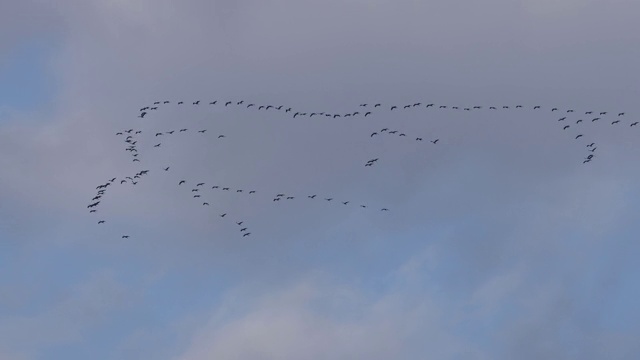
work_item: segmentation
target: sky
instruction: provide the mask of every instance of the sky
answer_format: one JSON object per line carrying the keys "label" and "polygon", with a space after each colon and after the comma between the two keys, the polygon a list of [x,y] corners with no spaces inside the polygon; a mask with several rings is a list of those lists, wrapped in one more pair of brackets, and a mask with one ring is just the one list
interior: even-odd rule
{"label": "sky", "polygon": [[[637,99],[639,92],[640,2],[628,0],[489,0],[394,0],[265,0],[259,1],[81,0],[28,0],[3,3],[0,19],[0,359],[165,359],[169,360],[244,359],[636,359],[640,357],[639,265],[640,201],[638,159],[640,155]],[[140,162],[134,162],[120,131],[136,129]],[[99,186],[114,178],[93,214],[87,209]],[[355,113],[354,117],[292,116],[295,112]],[[169,100],[139,119],[140,108]],[[148,169],[135,186],[127,178]],[[279,192],[296,198],[272,201]],[[201,181],[200,200],[191,196]],[[242,237],[240,220],[252,235]],[[268,103],[283,109],[257,110]],[[386,127],[407,137],[380,131]]]}

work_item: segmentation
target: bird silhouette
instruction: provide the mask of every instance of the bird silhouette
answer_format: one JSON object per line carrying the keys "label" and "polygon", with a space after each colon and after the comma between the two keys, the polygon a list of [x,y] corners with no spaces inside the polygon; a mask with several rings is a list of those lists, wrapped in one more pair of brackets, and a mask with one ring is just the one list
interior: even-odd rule
{"label": "bird silhouette", "polygon": [[226,215],[226,213],[222,214],[221,213],[220,217],[225,217]]}
{"label": "bird silhouette", "polygon": [[308,198],[314,199],[316,196],[317,195],[312,195],[308,196]]}
{"label": "bird silhouette", "polygon": [[226,136],[224,135],[219,135],[218,138],[223,138]]}
{"label": "bird silhouette", "polygon": [[199,100],[194,102],[193,101],[193,105],[197,105],[201,102]]}
{"label": "bird silhouette", "polygon": [[397,108],[397,106],[393,106],[389,109],[392,110],[393,110]]}
{"label": "bird silhouette", "polygon": [[246,231],[248,228],[245,227],[245,228],[240,229],[241,232]]}
{"label": "bird silhouette", "polygon": [[248,232],[244,234],[243,233],[243,237],[244,237],[248,236],[252,233]]}
{"label": "bird silhouette", "polygon": [[209,206],[209,203],[205,202],[204,201],[203,206],[207,205],[205,206]]}
{"label": "bird silhouette", "polygon": [[432,141],[431,142],[431,143],[436,144],[439,140],[440,139],[436,139]]}
{"label": "bird silhouette", "polygon": [[100,220],[99,222],[98,220],[98,224],[101,224],[106,222],[104,220]]}
{"label": "bird silhouette", "polygon": [[364,116],[366,117],[367,116],[371,114],[371,112],[366,112]]}
{"label": "bird silhouette", "polygon": [[417,140],[415,141],[423,141],[423,139],[419,137],[415,139]]}
{"label": "bird silhouette", "polygon": [[583,136],[584,135],[580,134],[576,136],[575,139],[577,139]]}
{"label": "bird silhouette", "polygon": [[248,192],[250,193],[249,194],[255,193],[257,191],[253,190]]}
{"label": "bird silhouette", "polygon": [[182,184],[185,183],[187,182],[185,180],[181,180],[179,183],[180,186]]}
{"label": "bird silhouette", "polygon": [[123,239],[127,239],[130,237],[127,235],[123,235],[122,237]]}
{"label": "bird silhouette", "polygon": [[370,137],[374,137],[372,136],[379,134],[377,132],[373,132],[370,136]]}
{"label": "bird silhouette", "polygon": [[618,113],[618,116],[622,116],[626,114],[623,112],[620,113]]}
{"label": "bird silhouette", "polygon": [[569,128],[571,126],[567,125],[563,127],[563,130],[565,130]]}
{"label": "bird silhouette", "polygon": [[382,104],[378,103],[374,105],[374,109],[376,107],[382,106],[380,105]]}
{"label": "bird silhouette", "polygon": [[584,122],[582,121],[584,120],[580,119],[576,121],[576,125],[578,123]]}
{"label": "bird silhouette", "polygon": [[620,120],[616,120],[612,122],[612,125],[620,122]]}
{"label": "bird silhouette", "polygon": [[236,222],[237,225],[242,225],[243,221],[239,221],[241,222]]}
{"label": "bird silhouette", "polygon": [[228,187],[223,187],[222,190],[223,190],[227,191],[231,189]]}
{"label": "bird silhouette", "polygon": [[631,123],[630,126],[635,126],[639,124],[640,123],[636,121],[636,122]]}
{"label": "bird silhouette", "polygon": [[350,202],[348,201],[342,202],[344,205],[346,205]]}
{"label": "bird silhouette", "polygon": [[168,171],[170,167],[166,167],[165,169],[164,167],[164,171]]}
{"label": "bird silhouette", "polygon": [[200,133],[205,133],[206,131],[206,129],[198,131]]}
{"label": "bird silhouette", "polygon": [[325,198],[326,201],[330,201],[333,199],[331,198]]}
{"label": "bird silhouette", "polygon": [[381,211],[390,211],[386,208],[382,208]]}
{"label": "bird silhouette", "polygon": [[195,195],[192,197],[197,198],[201,197],[201,195],[197,195],[199,194]]}

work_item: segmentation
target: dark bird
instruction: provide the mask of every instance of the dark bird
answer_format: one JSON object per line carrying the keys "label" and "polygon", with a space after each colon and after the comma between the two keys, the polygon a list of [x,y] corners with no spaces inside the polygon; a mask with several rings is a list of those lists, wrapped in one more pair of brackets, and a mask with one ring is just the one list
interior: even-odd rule
{"label": "dark bird", "polygon": [[180,129],[179,132],[183,132],[187,131],[187,129]]}
{"label": "dark bird", "polygon": [[382,208],[381,211],[390,211],[386,208]]}
{"label": "dark bird", "polygon": [[367,207],[364,205],[360,205],[360,207],[365,208]]}
{"label": "dark bird", "polygon": [[631,126],[635,126],[639,124],[640,123],[636,121],[636,122],[631,123],[630,127]]}
{"label": "dark bird", "polygon": [[237,225],[242,225],[243,223],[243,221],[239,221],[241,222],[236,222]]}
{"label": "dark bird", "polygon": [[199,183],[195,186],[201,186],[205,184],[206,183]]}
{"label": "dark bird", "polygon": [[406,136],[406,134],[402,133],[400,134],[398,135],[400,136]]}
{"label": "dark bird", "polygon": [[160,147],[161,143],[157,143],[159,144],[154,145],[154,147]]}
{"label": "dark bird", "polygon": [[274,198],[273,201],[278,201],[281,199],[279,198]]}
{"label": "dark bird", "polygon": [[366,117],[367,116],[371,114],[371,112],[366,112],[364,116]]}
{"label": "dark bird", "polygon": [[168,131],[167,134],[173,134],[174,132],[174,130],[170,131]]}
{"label": "dark bird", "polygon": [[346,205],[350,202],[348,201],[344,202],[341,202],[345,205]]}
{"label": "dark bird", "polygon": [[540,109],[540,106],[534,106],[534,109]]}
{"label": "dark bird", "polygon": [[598,148],[596,147],[593,148],[588,151],[594,152],[596,152],[594,151]]}
{"label": "dark bird", "polygon": [[248,236],[252,233],[248,232],[246,233],[244,233],[243,236],[244,237]]}
{"label": "dark bird", "polygon": [[201,197],[202,196],[197,194],[192,197],[197,198]]}
{"label": "dark bird", "polygon": [[205,202],[203,202],[203,206],[206,206],[204,205],[209,206],[209,203]]}
{"label": "dark bird", "polygon": [[201,102],[199,100],[194,102],[193,101],[193,105],[197,105]]}
{"label": "dark bird", "polygon": [[423,141],[423,139],[419,137],[415,139],[417,140],[415,141]]}
{"label": "dark bird", "polygon": [[308,196],[308,198],[314,199],[316,196],[315,194],[313,195]]}
{"label": "dark bird", "polygon": [[222,214],[219,216],[222,217],[226,216],[226,213]]}
{"label": "dark bird", "polygon": [[592,121],[593,122],[594,122],[600,119],[599,117],[595,117],[597,118],[593,118]]}
{"label": "dark bird", "polygon": [[248,103],[247,108],[254,106],[256,105],[254,104],[249,104]]}
{"label": "dark bird", "polygon": [[382,106],[380,105],[382,104],[378,103],[374,105],[374,109],[376,107]]}
{"label": "dark bird", "polygon": [[390,129],[386,128],[381,129],[383,130],[379,130],[382,132],[388,131]]}
{"label": "dark bird", "polygon": [[206,129],[204,130],[197,131],[200,133],[205,133],[206,131]]}
{"label": "dark bird", "polygon": [[137,162],[136,161],[140,162],[140,160],[136,158],[137,159],[133,159],[133,162]]}
{"label": "dark bird", "polygon": [[258,107],[259,110],[263,109],[265,106],[262,105]]}
{"label": "dark bird", "polygon": [[185,180],[181,180],[179,183],[180,186],[182,184],[185,183],[187,182]]}
{"label": "dark bird", "polygon": [[135,134],[140,134],[143,132],[141,131],[136,131]]}
{"label": "dark bird", "polygon": [[98,224],[101,224],[106,222],[104,220],[100,220],[99,222],[98,220]]}
{"label": "dark bird", "polygon": [[163,135],[163,133],[156,133],[155,135],[156,137],[159,136]]}
{"label": "dark bird", "polygon": [[127,235],[123,235],[122,237],[123,239],[127,239],[130,237]]}
{"label": "dark bird", "polygon": [[392,110],[393,110],[397,108],[397,106],[393,106],[389,109]]}
{"label": "dark bird", "polygon": [[218,138],[223,138],[226,136],[224,135],[219,135]]}
{"label": "dark bird", "polygon": [[138,117],[140,118],[144,118],[144,116],[148,113],[146,112],[142,112]]}
{"label": "dark bird", "polygon": [[551,111],[556,111],[559,109],[557,108],[552,108]]}
{"label": "dark bird", "polygon": [[247,230],[248,228],[247,229],[246,227],[239,230],[242,232],[243,232]]}
{"label": "dark bird", "polygon": [[577,139],[583,136],[584,135],[580,134],[576,136],[575,139]]}
{"label": "dark bird", "polygon": [[220,188],[219,187],[219,186],[213,186],[212,189]]}
{"label": "dark bird", "polygon": [[595,145],[595,143],[590,143],[592,144],[588,144],[587,147],[591,147]]}
{"label": "dark bird", "polygon": [[224,187],[221,189],[227,191],[231,188],[228,187]]}
{"label": "dark bird", "polygon": [[447,108],[447,106],[442,105],[440,106],[438,107],[440,108]]}
{"label": "dark bird", "polygon": [[618,113],[618,116],[622,116],[626,114],[623,112],[622,113]]}
{"label": "dark bird", "polygon": [[225,103],[225,106],[227,106],[231,104],[233,102],[229,101]]}
{"label": "dark bird", "polygon": [[290,196],[286,197],[286,199],[294,199],[294,197],[293,196]]}
{"label": "dark bird", "polygon": [[116,135],[123,135],[123,133],[121,132],[117,132]]}
{"label": "dark bird", "polygon": [[286,195],[284,194],[278,194],[275,196],[280,197],[282,197]]}
{"label": "dark bird", "polygon": [[581,119],[580,119],[576,121],[576,124],[584,121]]}
{"label": "dark bird", "polygon": [[213,101],[208,104],[212,105],[215,105],[217,103],[217,99],[216,101]]}
{"label": "dark bird", "polygon": [[171,102],[168,101],[164,101],[163,104],[167,104]]}
{"label": "dark bird", "polygon": [[558,119],[558,121],[563,121],[567,118],[565,117],[561,117],[563,118]]}
{"label": "dark bird", "polygon": [[567,125],[565,126],[564,126],[563,130],[565,130],[569,128],[571,126]]}
{"label": "dark bird", "polygon": [[292,110],[292,108],[288,108],[284,111],[287,112],[293,111]]}
{"label": "dark bird", "polygon": [[239,193],[243,192],[243,190],[236,190],[237,193]]}
{"label": "dark bird", "polygon": [[331,198],[325,198],[326,201],[330,201],[333,199]]}
{"label": "dark bird", "polygon": [[374,137],[372,136],[379,134],[377,132],[373,132],[370,136],[370,137]]}
{"label": "dark bird", "polygon": [[93,209],[95,210],[90,210],[90,213],[94,213],[98,210]]}
{"label": "dark bird", "polygon": [[197,192],[199,190],[197,189],[192,189],[191,191],[193,192]]}
{"label": "dark bird", "polygon": [[155,105],[160,104],[160,102],[158,101],[153,103]]}
{"label": "dark bird", "polygon": [[165,169],[164,167],[164,171],[168,171],[170,167],[166,167]]}
{"label": "dark bird", "polygon": [[115,177],[111,179],[110,182],[113,182],[117,179]]}
{"label": "dark bird", "polygon": [[590,111],[586,111],[588,112],[585,112],[585,114],[591,114],[594,112]]}
{"label": "dark bird", "polygon": [[571,109],[570,109],[566,111],[568,112],[566,113],[573,112],[575,111]]}
{"label": "dark bird", "polygon": [[338,114],[335,114],[334,113],[333,118],[340,117],[342,116]]}
{"label": "dark bird", "polygon": [[433,141],[430,141],[434,144],[435,144],[440,140],[438,139],[437,139]]}
{"label": "dark bird", "polygon": [[504,106],[501,108],[506,109],[504,108],[508,109],[510,107],[508,106]]}
{"label": "dark bird", "polygon": [[397,130],[392,130],[394,131],[389,131],[389,134],[394,134],[398,132]]}
{"label": "dark bird", "polygon": [[257,191],[253,190],[248,192],[250,193],[249,194],[255,193]]}
{"label": "dark bird", "polygon": [[179,101],[178,104],[183,104],[184,102],[183,101]]}
{"label": "dark bird", "polygon": [[600,112],[600,115],[605,115],[608,113],[606,112]]}
{"label": "dark bird", "polygon": [[620,120],[615,120],[617,121],[613,121],[612,124],[612,125],[620,122]]}
{"label": "dark bird", "polygon": [[242,101],[238,101],[237,104],[238,105],[240,105],[244,103],[244,100],[240,100]]}

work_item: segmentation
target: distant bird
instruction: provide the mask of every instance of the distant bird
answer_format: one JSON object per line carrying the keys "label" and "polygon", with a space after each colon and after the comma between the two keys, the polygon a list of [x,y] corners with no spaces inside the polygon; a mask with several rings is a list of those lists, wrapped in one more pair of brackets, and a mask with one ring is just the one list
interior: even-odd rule
{"label": "distant bird", "polygon": [[364,205],[360,205],[360,207],[365,208],[367,207]]}
{"label": "distant bird", "polygon": [[100,220],[99,222],[98,220],[98,224],[101,224],[106,222],[104,220]]}
{"label": "distant bird", "polygon": [[170,131],[168,131],[167,134],[173,134],[174,132],[174,130]]}
{"label": "distant bird", "polygon": [[294,197],[293,196],[290,196],[286,197],[286,199],[294,199]]}
{"label": "distant bird", "polygon": [[179,101],[178,104],[183,104],[184,102],[183,101]]}
{"label": "distant bird", "polygon": [[381,211],[390,211],[386,208],[382,208]]}
{"label": "distant bird", "polygon": [[433,141],[430,141],[434,144],[435,144],[440,140],[438,139],[437,139]]}
{"label": "distant bird", "polygon": [[163,133],[156,133],[155,135],[156,137],[159,136],[163,135]]}
{"label": "distant bird", "polygon": [[254,104],[249,104],[248,103],[247,108],[254,106],[256,105]]}
{"label": "distant bird", "polygon": [[592,144],[588,144],[587,147],[591,147],[595,145],[595,143],[590,143]]}
{"label": "distant bird", "polygon": [[224,135],[219,135],[218,138],[223,138],[226,136]]}
{"label": "distant bird", "polygon": [[236,222],[237,225],[242,225],[243,221],[239,221],[241,222]]}
{"label": "distant bird", "polygon": [[406,136],[406,134],[402,133],[400,134],[398,135],[400,136]]}
{"label": "distant bird", "polygon": [[631,123],[630,127],[631,126],[635,126],[639,124],[639,122],[638,121]]}
{"label": "distant bird", "polygon": [[593,117],[592,122],[598,121],[596,120],[600,120],[600,118],[598,117],[594,118]]}
{"label": "distant bird", "polygon": [[257,191],[253,190],[248,192],[250,193],[249,194],[255,193]]}
{"label": "distant bird", "polygon": [[121,132],[117,132],[116,135],[123,135],[123,133]]}
{"label": "distant bird", "polygon": [[377,132],[373,132],[370,136],[370,137],[374,137],[372,136],[379,134]]}
{"label": "distant bird", "polygon": [[565,117],[561,117],[563,118],[558,119],[558,121],[563,121],[567,118]]}
{"label": "distant bird", "polygon": [[188,130],[189,129],[180,129],[179,132],[184,132]]}
{"label": "distant bird", "polygon": [[597,147],[594,147],[588,151],[594,152],[596,152],[594,151],[598,148]]}
{"label": "distant bird", "polygon": [[168,171],[170,167],[166,167],[165,169],[164,167],[164,171]]}
{"label": "distant bird", "polygon": [[244,191],[240,189],[235,191],[238,193],[240,193]]}
{"label": "distant bird", "polygon": [[98,210],[92,209],[94,210],[90,210],[90,213],[94,213]]}
{"label": "distant bird", "polygon": [[137,162],[136,161],[140,162],[140,160],[136,158],[137,159],[133,159],[133,162]]}
{"label": "distant bird", "polygon": [[534,109],[540,109],[540,106],[534,106],[533,110]]}
{"label": "distant bird", "polygon": [[197,105],[201,102],[199,100],[194,102],[193,101],[193,105]]}
{"label": "distant bird", "polygon": [[144,118],[144,116],[148,113],[146,112],[142,112],[138,117],[140,118]]}
{"label": "distant bird", "polygon": [[552,108],[551,111],[556,111],[559,109],[557,108]]}
{"label": "distant bird", "polygon": [[366,112],[364,116],[366,117],[367,116],[371,114],[371,112]]}
{"label": "distant bird", "polygon": [[222,190],[223,190],[227,191],[231,189],[228,187],[223,187]]}
{"label": "distant bird", "polygon": [[227,106],[231,104],[233,102],[229,101],[225,103],[225,106]]}
{"label": "distant bird", "polygon": [[219,187],[219,186],[213,186],[212,189],[220,188]]}
{"label": "distant bird", "polygon": [[205,202],[204,201],[203,206],[207,205],[205,206],[209,206],[209,203]]}
{"label": "distant bird", "polygon": [[213,101],[208,104],[212,105],[215,105],[217,103],[217,99],[216,101]]}
{"label": "distant bird", "polygon": [[243,237],[244,237],[248,236],[252,233],[248,232],[244,234],[243,233]]}
{"label": "distant bird", "polygon": [[160,147],[161,145],[161,143],[157,143],[159,144],[154,145],[154,147]]}
{"label": "distant bird", "polygon": [[575,139],[577,139],[583,136],[584,135],[580,134],[576,136]]}
{"label": "distant bird", "polygon": [[600,112],[600,115],[605,115],[608,113],[606,112]]}
{"label": "distant bird", "polygon": [[206,183],[199,183],[195,186],[201,186],[205,184]]}
{"label": "distant bird", "polygon": [[618,113],[618,116],[622,116],[626,114],[623,112],[620,113]]}
{"label": "distant bird", "polygon": [[281,197],[285,196],[285,194],[277,194],[276,197]]}
{"label": "distant bird", "polygon": [[314,195],[308,196],[308,198],[314,199],[316,197],[315,193]]}
{"label": "distant bird", "polygon": [[344,202],[341,202],[345,205],[346,205],[350,202],[348,201]]}
{"label": "distant bird", "polygon": [[246,227],[239,230],[242,232],[243,232],[247,230],[248,228],[247,229]]}
{"label": "distant bird", "polygon": [[198,192],[200,190],[196,189],[193,189],[190,191],[194,192]]}
{"label": "distant bird", "polygon": [[122,237],[123,239],[127,239],[130,237],[127,235],[123,235]]}
{"label": "distant bird", "polygon": [[185,180],[181,180],[179,183],[180,186],[182,184],[185,183],[187,182]]}
{"label": "distant bird", "polygon": [[206,129],[198,131],[200,133],[205,133],[206,131]]}
{"label": "distant bird", "polygon": [[331,198],[325,198],[326,201],[330,201],[333,199]]}
{"label": "distant bird", "polygon": [[423,139],[419,137],[415,139],[417,140],[415,141],[423,141]]}
{"label": "distant bird", "polygon": [[569,128],[571,126],[567,125],[563,127],[563,130],[565,130]]}
{"label": "distant bird", "polygon": [[226,216],[226,213],[222,214],[219,216],[222,217]]}
{"label": "distant bird", "polygon": [[566,111],[568,112],[566,113],[573,112],[575,111],[571,109],[570,109]]}
{"label": "distant bird", "polygon": [[199,194],[195,195],[192,197],[197,198],[201,197],[201,195],[197,195]]}
{"label": "distant bird", "polygon": [[392,110],[393,110],[397,108],[397,106],[393,106],[389,109]]}
{"label": "distant bird", "polygon": [[378,103],[374,105],[374,109],[376,107],[382,106],[380,105],[382,104]]}
{"label": "distant bird", "polygon": [[580,119],[576,121],[576,124],[584,121],[581,119]]}
{"label": "distant bird", "polygon": [[612,124],[612,125],[620,122],[620,120],[615,120],[617,121],[613,121]]}
{"label": "distant bird", "polygon": [[585,112],[585,114],[591,114],[594,112],[590,111],[586,111],[588,112]]}

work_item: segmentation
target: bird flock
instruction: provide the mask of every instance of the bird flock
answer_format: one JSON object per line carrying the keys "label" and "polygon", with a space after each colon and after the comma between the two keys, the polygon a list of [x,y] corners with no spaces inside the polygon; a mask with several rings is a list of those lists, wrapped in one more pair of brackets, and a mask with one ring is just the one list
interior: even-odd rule
{"label": "bird flock", "polygon": [[[540,105],[527,106],[521,105],[483,106],[456,106],[417,102],[403,105],[375,103],[361,103],[353,112],[339,113],[323,111],[309,111],[295,110],[290,106],[267,104],[257,104],[243,100],[235,101],[223,101],[213,100],[202,104],[210,106],[237,107],[258,111],[276,111],[295,119],[299,117],[318,118],[348,118],[361,116],[365,118],[387,111],[392,113],[422,108],[432,111],[464,111],[468,112],[489,111],[517,111],[525,108],[550,114],[563,113],[557,120],[562,130],[570,133],[574,141],[583,141],[588,155],[582,160],[583,165],[594,160],[597,147],[596,142],[584,139],[584,131],[586,123],[609,122],[611,126],[623,126],[626,112],[591,111],[577,112],[573,109],[560,109],[556,107],[544,107]],[[275,203],[303,198],[309,201],[317,200],[365,209],[370,207],[364,204],[357,204],[345,199],[340,200],[330,196],[321,196],[315,193],[300,195],[281,192],[269,193],[269,191],[250,189],[240,189],[201,181],[196,181],[188,193],[195,199],[201,201],[202,206],[209,206],[214,201],[210,198],[217,192],[230,192],[252,196],[265,194]],[[141,179],[149,174],[149,169],[139,171],[132,176],[126,176],[119,179],[115,177],[96,187],[97,192],[87,207],[90,213],[97,213],[99,205],[109,186],[113,184],[126,185],[137,185]],[[132,128],[116,132],[116,136],[124,137],[125,151],[129,151],[134,163],[142,163],[138,153],[139,143],[143,130]],[[384,127],[369,134],[370,138],[382,136],[397,136],[417,142],[427,142],[434,146],[440,144],[440,138],[436,136],[429,138],[422,136],[410,136],[400,130]],[[200,136],[207,136],[208,129],[197,129],[182,128],[153,133],[153,148],[161,148],[165,137],[184,135],[193,132]],[[174,102],[165,99],[140,108],[137,118],[146,120],[154,112],[169,104],[185,105],[184,101]],[[234,220],[242,237],[251,236],[249,228],[241,218]],[[181,178],[175,185],[180,188],[189,188],[190,181]],[[371,167],[378,162],[380,158],[374,158],[367,161],[363,166]],[[153,171],[159,173],[171,171],[171,164]],[[214,139],[222,141],[226,138],[225,134],[213,134]],[[627,121],[628,127],[640,127],[638,121]],[[193,106],[201,106],[200,100],[188,101]],[[222,219],[230,217],[226,211],[218,215]],[[107,223],[103,218],[96,222],[100,225]],[[383,207],[377,211],[388,212],[389,208]],[[131,235],[123,234],[122,239],[128,239]]]}

